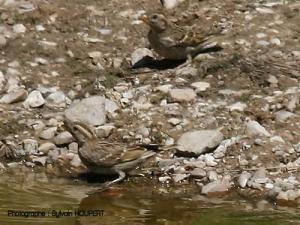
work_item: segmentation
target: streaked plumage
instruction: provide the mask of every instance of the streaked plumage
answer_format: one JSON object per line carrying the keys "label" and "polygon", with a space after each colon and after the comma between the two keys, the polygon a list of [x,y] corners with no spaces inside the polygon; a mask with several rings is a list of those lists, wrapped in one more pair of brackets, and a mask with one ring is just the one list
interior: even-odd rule
{"label": "streaked plumage", "polygon": [[209,37],[203,36],[195,30],[188,29],[180,27],[175,24],[168,21],[166,17],[163,14],[155,13],[148,16],[145,15],[139,18],[149,25],[150,29],[148,35],[148,39],[152,48],[161,56],[168,59],[175,59],[173,60],[186,59],[196,56],[197,54],[204,53],[211,51],[218,51],[222,49],[216,42],[210,42]]}

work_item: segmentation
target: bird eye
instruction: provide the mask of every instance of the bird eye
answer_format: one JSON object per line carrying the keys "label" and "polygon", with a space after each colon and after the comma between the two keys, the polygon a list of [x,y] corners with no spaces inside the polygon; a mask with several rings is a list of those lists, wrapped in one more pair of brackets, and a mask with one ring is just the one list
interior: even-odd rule
{"label": "bird eye", "polygon": [[156,14],[152,16],[153,21],[154,20],[158,19],[158,16]]}

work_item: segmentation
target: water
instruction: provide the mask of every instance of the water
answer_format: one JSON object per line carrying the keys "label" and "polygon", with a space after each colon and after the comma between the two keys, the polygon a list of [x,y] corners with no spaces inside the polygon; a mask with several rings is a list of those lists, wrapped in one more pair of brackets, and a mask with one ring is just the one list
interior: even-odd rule
{"label": "water", "polygon": [[[35,225],[39,224],[80,225],[88,224],[99,225],[117,225],[121,224],[140,225],[144,224],[155,225],[199,225],[272,225],[279,224],[283,225],[300,224],[300,214],[297,208],[285,208],[277,209],[267,202],[263,201],[249,203],[242,199],[230,200],[206,198],[198,194],[198,190],[190,186],[174,188],[165,187],[154,182],[150,185],[141,178],[126,182],[104,192],[87,195],[88,191],[95,190],[97,183],[92,184],[82,180],[59,178],[51,178],[43,173],[14,171],[0,175],[0,224],[7,225]],[[17,213],[29,211],[46,213],[44,216],[32,217],[8,216],[8,210],[12,210]],[[74,216],[77,212],[86,213],[86,216]]]}

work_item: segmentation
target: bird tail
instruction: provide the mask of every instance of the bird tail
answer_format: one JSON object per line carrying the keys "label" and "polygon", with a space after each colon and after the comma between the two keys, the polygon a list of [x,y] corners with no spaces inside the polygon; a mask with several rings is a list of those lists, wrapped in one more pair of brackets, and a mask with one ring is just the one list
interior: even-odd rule
{"label": "bird tail", "polygon": [[217,52],[223,50],[223,46],[222,48],[217,42],[205,42],[203,43],[198,46],[197,47],[194,51],[194,52],[193,56],[195,56],[199,54],[209,53],[212,52]]}

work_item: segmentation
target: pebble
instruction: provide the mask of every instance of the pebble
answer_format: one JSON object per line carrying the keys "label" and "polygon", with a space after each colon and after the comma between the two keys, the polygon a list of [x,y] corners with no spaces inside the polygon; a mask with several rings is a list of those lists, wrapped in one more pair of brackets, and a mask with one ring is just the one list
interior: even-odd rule
{"label": "pebble", "polygon": [[225,180],[218,180],[211,182],[207,184],[202,187],[201,193],[205,195],[212,195],[223,194],[227,192],[228,192],[231,187],[231,185],[229,181]]}
{"label": "pebble", "polygon": [[178,69],[175,71],[175,75],[178,77],[186,77],[184,76],[194,77],[198,75],[198,70],[196,68],[190,67],[185,67]]}
{"label": "pebble", "polygon": [[99,126],[95,128],[95,133],[98,138],[105,138],[109,136],[115,128],[115,126],[107,124],[105,125]]}
{"label": "pebble", "polygon": [[13,31],[16,33],[25,33],[26,31],[26,27],[22,24],[15,24],[13,27]]}
{"label": "pebble", "polygon": [[251,120],[246,123],[246,134],[249,136],[263,136],[270,137],[271,135],[267,130],[256,121]]}
{"label": "pebble", "polygon": [[25,108],[29,108],[30,107],[35,108],[40,107],[45,104],[45,101],[42,95],[39,91],[35,90],[31,92],[28,96],[23,104]]}
{"label": "pebble", "polygon": [[248,181],[252,175],[252,174],[246,171],[243,171],[240,175],[238,179],[238,184],[241,188],[245,188],[247,184]]}
{"label": "pebble", "polygon": [[22,89],[16,89],[18,90],[14,90],[8,93],[1,97],[0,102],[0,103],[11,104],[16,103],[22,101],[26,99],[28,95],[28,92],[26,90]]}
{"label": "pebble", "polygon": [[45,166],[47,158],[47,156],[43,156],[41,157],[37,157],[32,159],[32,162],[36,164],[38,164],[44,166]]}
{"label": "pebble", "polygon": [[189,102],[195,100],[196,96],[196,94],[194,90],[189,88],[181,89],[175,88],[177,89],[170,89],[169,92],[170,97],[175,101],[182,102]]}
{"label": "pebble", "polygon": [[178,140],[177,142],[178,146],[177,147],[178,151],[182,152],[183,153],[192,153],[196,155],[199,155],[212,150],[218,146],[221,142],[223,139],[223,135],[220,131],[216,130],[195,130],[197,131],[192,131],[184,133]]}
{"label": "pebble", "polygon": [[55,135],[57,131],[57,127],[51,127],[47,129],[42,131],[39,135],[40,138],[46,140],[48,140],[54,138]]}
{"label": "pebble", "polygon": [[187,178],[188,176],[189,178],[189,174],[173,174],[172,177],[173,181],[176,183],[180,182]]}
{"label": "pebble", "polygon": [[197,179],[197,178],[201,178],[199,179],[206,177],[206,171],[204,169],[200,168],[197,168],[193,169],[190,173],[191,177],[193,177]]}
{"label": "pebble", "polygon": [[37,153],[38,148],[38,144],[37,140],[31,139],[26,139],[24,140],[23,141],[23,148],[26,154],[30,155],[33,154]]}
{"label": "pebble", "polygon": [[67,131],[63,131],[65,132],[60,133],[54,138],[54,142],[56,145],[60,145],[69,144],[74,141],[74,139],[72,135],[72,134]]}
{"label": "pebble", "polygon": [[66,118],[72,122],[78,121],[87,124],[94,126],[97,126],[102,125],[106,122],[105,103],[105,98],[101,96],[94,96],[87,98],[83,99],[79,102],[75,102],[71,104],[69,108],[65,110],[65,114]]}
{"label": "pebble", "polygon": [[48,154],[49,151],[55,149],[56,147],[56,145],[55,144],[50,142],[45,142],[47,143],[43,143],[38,147],[38,151],[44,153],[44,154]]}
{"label": "pebble", "polygon": [[131,65],[133,65],[133,66],[145,57],[148,56],[152,58],[154,57],[152,51],[146,48],[139,48],[135,50],[134,51],[131,55]]}
{"label": "pebble", "polygon": [[190,85],[194,88],[195,88],[196,93],[203,92],[210,88],[210,83],[206,82],[195,82]]}
{"label": "pebble", "polygon": [[242,112],[247,108],[247,104],[239,102],[237,102],[233,104],[229,106],[228,105],[228,109],[231,111],[237,111]]}

